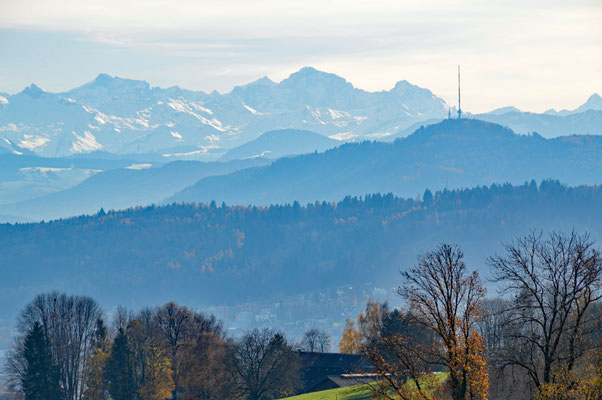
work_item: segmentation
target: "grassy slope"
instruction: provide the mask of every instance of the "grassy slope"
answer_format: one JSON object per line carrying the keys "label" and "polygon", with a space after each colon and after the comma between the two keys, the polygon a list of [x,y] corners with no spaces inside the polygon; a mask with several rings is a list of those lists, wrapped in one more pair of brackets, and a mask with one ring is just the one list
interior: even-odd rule
{"label": "grassy slope", "polygon": [[358,385],[342,388],[328,390],[304,394],[286,398],[286,400],[367,400],[371,398],[371,392],[369,386],[364,384],[365,385]]}
{"label": "grassy slope", "polygon": [[[286,398],[281,400],[366,400],[371,399],[371,391],[368,384],[362,384],[344,388],[340,388],[304,394]],[[447,373],[435,373],[439,385],[443,383],[447,377]]]}

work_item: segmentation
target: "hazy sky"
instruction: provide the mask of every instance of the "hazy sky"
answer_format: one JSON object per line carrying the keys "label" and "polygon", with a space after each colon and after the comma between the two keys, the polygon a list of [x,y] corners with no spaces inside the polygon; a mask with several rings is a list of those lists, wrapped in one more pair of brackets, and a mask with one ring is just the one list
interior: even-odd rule
{"label": "hazy sky", "polygon": [[50,91],[63,91],[90,81],[101,72],[122,77],[148,80],[154,87],[178,85],[189,89],[225,92],[266,75],[277,82],[305,65],[341,75],[359,88],[373,91],[392,88],[397,81],[405,79],[430,90],[453,104],[457,103],[456,66],[461,63],[463,75],[463,110],[478,112],[509,105],[537,112],[550,108],[575,108],[594,92],[602,93],[602,0],[582,1],[507,1],[307,0],[301,1],[267,0],[0,0],[0,91],[16,93],[32,82]]}

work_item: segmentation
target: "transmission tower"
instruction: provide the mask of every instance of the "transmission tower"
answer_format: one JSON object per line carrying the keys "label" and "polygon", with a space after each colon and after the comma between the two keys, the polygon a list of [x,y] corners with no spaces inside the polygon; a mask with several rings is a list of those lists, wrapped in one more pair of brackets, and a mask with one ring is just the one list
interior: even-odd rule
{"label": "transmission tower", "polygon": [[460,81],[460,65],[458,65],[458,119],[461,119],[462,110],[461,109],[461,100]]}

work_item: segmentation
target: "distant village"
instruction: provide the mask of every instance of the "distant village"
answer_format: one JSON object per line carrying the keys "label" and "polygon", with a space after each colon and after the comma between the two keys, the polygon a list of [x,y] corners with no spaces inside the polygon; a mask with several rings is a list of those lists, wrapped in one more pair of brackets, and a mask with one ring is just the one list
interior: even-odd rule
{"label": "distant village", "polygon": [[283,332],[287,337],[300,339],[299,334],[313,328],[329,333],[332,339],[331,348],[334,352],[343,330],[346,320],[356,318],[359,312],[365,309],[366,302],[369,299],[395,307],[401,304],[401,300],[396,293],[397,287],[386,288],[378,287],[370,283],[366,283],[360,286],[344,285],[332,289],[307,293],[283,298],[275,302],[255,302],[243,303],[230,306],[225,305],[201,307],[202,311],[212,314],[223,321],[228,332],[234,336],[247,330],[264,327],[274,327]]}

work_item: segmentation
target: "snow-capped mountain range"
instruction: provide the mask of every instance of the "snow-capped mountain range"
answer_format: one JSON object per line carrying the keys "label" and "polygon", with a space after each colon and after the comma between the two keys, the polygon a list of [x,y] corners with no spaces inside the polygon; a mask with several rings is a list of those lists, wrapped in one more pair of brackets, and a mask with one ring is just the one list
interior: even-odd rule
{"label": "snow-capped mountain range", "polygon": [[290,128],[310,130],[338,140],[378,139],[390,136],[419,121],[447,116],[448,108],[444,101],[428,90],[400,80],[390,91],[368,92],[357,88],[339,76],[307,67],[294,73],[279,83],[263,78],[243,86],[236,87],[228,94],[196,92],[174,87],[164,89],[150,86],[147,82],[120,78],[102,74],[93,81],[64,93],[49,93],[33,84],[16,95],[0,94],[0,145],[15,153],[30,151],[43,156],[60,157],[96,151],[103,151],[120,154],[136,154],[147,153],[160,154],[166,161],[179,158],[211,159],[219,157],[229,149],[254,139],[264,132],[276,129]]}
{"label": "snow-capped mountain range", "polygon": [[[165,89],[151,86],[145,81],[126,79],[101,74],[92,82],[63,93],[48,92],[33,84],[15,95],[0,93],[0,146],[14,154],[31,153],[48,157],[64,157],[99,151],[129,156],[144,154],[151,158],[166,162],[181,159],[216,160],[229,150],[255,139],[268,130],[298,129],[311,131],[340,141],[387,140],[408,135],[423,123],[437,122],[447,117],[450,106],[428,90],[400,80],[390,91],[369,92],[356,88],[344,78],[306,66],[278,83],[265,77],[246,85],[236,87],[229,93],[190,91],[176,86]],[[602,98],[595,93],[581,106],[574,110],[550,111],[540,114],[522,112],[514,107],[505,107],[476,117],[508,126],[520,134],[536,131],[546,137],[571,134],[602,134]]]}

